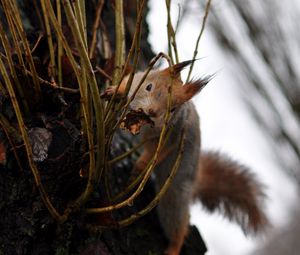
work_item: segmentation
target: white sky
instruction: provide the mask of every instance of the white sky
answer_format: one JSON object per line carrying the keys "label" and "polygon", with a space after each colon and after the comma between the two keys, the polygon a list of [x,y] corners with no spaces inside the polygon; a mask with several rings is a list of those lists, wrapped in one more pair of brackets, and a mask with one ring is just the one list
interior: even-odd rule
{"label": "white sky", "polygon": [[[292,186],[289,180],[272,161],[272,152],[264,136],[243,103],[238,86],[234,81],[234,70],[229,66],[207,29],[200,44],[198,57],[205,57],[198,61],[194,69],[194,76],[199,77],[217,72],[216,76],[194,101],[201,117],[202,144],[203,148],[217,149],[248,165],[259,176],[259,180],[267,186],[267,212],[274,226],[284,225],[289,216],[289,209],[295,200],[296,194],[296,188]],[[192,223],[197,225],[208,247],[208,255],[222,255],[226,254],[235,255],[249,254],[260,241],[257,239],[245,238],[239,227],[223,219],[217,215],[209,215],[202,210],[200,205],[195,205],[192,210]],[[165,1],[159,0],[150,0],[150,6],[151,10],[148,19],[150,23],[150,39],[154,52],[167,52],[166,19]],[[182,25],[177,35],[177,43],[179,47],[180,61],[191,59],[193,54],[195,42],[201,26],[203,13],[199,12],[199,19],[195,21],[195,16],[187,19]],[[226,8],[224,1],[213,1],[213,4],[218,4],[219,11]],[[173,0],[174,19],[177,15],[177,4],[183,1]]]}

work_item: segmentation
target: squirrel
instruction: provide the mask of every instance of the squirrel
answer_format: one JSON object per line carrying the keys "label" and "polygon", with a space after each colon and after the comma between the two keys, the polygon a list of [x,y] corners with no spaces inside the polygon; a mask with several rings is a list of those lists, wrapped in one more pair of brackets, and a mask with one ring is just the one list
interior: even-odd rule
{"label": "squirrel", "polygon": [[[178,143],[183,129],[185,129],[184,149],[180,164],[169,188],[159,202],[157,208],[160,223],[170,244],[164,253],[168,255],[179,255],[186,236],[188,232],[190,206],[198,199],[209,212],[218,211],[224,214],[230,220],[234,221],[240,225],[245,233],[258,233],[263,231],[268,224],[268,220],[262,209],[262,204],[264,196],[263,187],[247,167],[218,152],[201,150],[201,144],[199,118],[193,103],[190,99],[200,92],[210,80],[211,76],[183,83],[180,76],[180,72],[194,61],[185,61],[161,70],[151,70],[130,104],[130,109],[144,112],[154,122],[154,128],[146,125],[141,128],[141,133],[144,138],[156,137],[145,143],[143,151],[135,164],[135,171],[142,171],[153,156],[157,147],[165,116],[168,106],[168,87],[172,81],[171,108],[171,123],[173,127],[172,133],[160,153],[154,170],[156,190],[158,192],[164,183],[177,156]],[[145,72],[137,72],[134,77],[128,96],[132,95],[143,77]],[[129,75],[122,80],[117,93],[121,95],[124,94]],[[115,92],[117,86],[113,86],[106,90],[107,95]]]}

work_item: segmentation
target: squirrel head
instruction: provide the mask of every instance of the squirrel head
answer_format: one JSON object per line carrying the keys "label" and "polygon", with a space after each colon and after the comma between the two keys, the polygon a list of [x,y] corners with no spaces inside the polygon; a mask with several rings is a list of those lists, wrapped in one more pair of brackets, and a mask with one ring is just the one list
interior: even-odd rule
{"label": "squirrel head", "polygon": [[[211,80],[211,76],[204,77],[203,79],[198,79],[183,83],[180,76],[180,72],[187,66],[194,62],[192,60],[182,62],[162,70],[151,70],[137,92],[133,100],[130,104],[130,109],[137,111],[142,111],[150,117],[154,122],[156,127],[162,127],[164,116],[167,110],[168,100],[168,90],[170,85],[172,84],[171,104],[171,110],[172,112],[183,104],[188,101],[194,96],[201,91],[204,86]],[[128,96],[131,97],[138,86],[145,73],[143,72],[139,72],[135,74]],[[128,76],[123,79],[120,87],[126,87],[129,77]]]}

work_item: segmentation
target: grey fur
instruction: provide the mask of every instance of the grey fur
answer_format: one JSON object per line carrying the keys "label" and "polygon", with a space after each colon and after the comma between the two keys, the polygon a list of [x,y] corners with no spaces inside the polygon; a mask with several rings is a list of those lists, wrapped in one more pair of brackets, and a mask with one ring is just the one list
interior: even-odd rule
{"label": "grey fur", "polygon": [[[200,153],[200,138],[199,117],[192,102],[186,102],[176,111],[172,117],[172,124],[177,127],[174,128],[166,145],[166,147],[170,147],[176,145],[178,146],[183,127],[187,130],[184,143],[184,150],[181,162],[171,185],[158,205],[158,213],[161,225],[162,225],[166,235],[170,240],[172,234],[178,229],[182,228],[181,223],[185,222],[185,218],[189,213],[189,205],[193,202],[192,199],[193,186],[195,183],[195,176],[198,165],[198,160]],[[156,180],[156,190],[158,192],[168,176],[176,159],[178,150],[174,149],[168,156],[168,160],[165,160],[155,167],[154,172]],[[153,136],[153,131],[151,128],[147,128],[141,131],[144,137]],[[161,132],[156,132],[158,138]],[[173,219],[179,219],[175,221],[175,223]]]}

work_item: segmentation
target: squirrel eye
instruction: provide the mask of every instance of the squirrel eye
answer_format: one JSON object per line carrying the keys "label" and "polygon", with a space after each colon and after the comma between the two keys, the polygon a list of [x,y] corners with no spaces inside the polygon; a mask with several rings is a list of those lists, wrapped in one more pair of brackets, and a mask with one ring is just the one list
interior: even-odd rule
{"label": "squirrel eye", "polygon": [[147,85],[146,88],[147,91],[151,91],[152,87],[152,83],[151,83]]}

